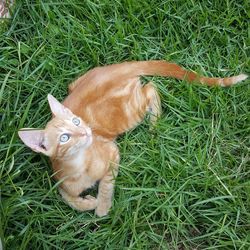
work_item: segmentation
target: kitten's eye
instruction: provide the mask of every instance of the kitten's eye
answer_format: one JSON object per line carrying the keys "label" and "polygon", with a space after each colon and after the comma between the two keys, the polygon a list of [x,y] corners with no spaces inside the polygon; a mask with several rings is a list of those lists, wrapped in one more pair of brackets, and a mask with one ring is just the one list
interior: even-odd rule
{"label": "kitten's eye", "polygon": [[76,126],[80,125],[80,119],[79,119],[75,117],[75,118],[72,119],[72,121]]}
{"label": "kitten's eye", "polygon": [[66,142],[70,139],[70,135],[68,134],[62,134],[60,137],[60,142]]}

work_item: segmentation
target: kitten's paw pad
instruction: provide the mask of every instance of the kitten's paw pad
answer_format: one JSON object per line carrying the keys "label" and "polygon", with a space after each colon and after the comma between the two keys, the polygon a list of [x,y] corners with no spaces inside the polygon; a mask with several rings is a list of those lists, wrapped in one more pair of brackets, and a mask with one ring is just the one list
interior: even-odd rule
{"label": "kitten's paw pad", "polygon": [[97,216],[102,217],[107,215],[109,211],[110,207],[111,209],[111,204],[99,204],[96,209],[95,212]]}

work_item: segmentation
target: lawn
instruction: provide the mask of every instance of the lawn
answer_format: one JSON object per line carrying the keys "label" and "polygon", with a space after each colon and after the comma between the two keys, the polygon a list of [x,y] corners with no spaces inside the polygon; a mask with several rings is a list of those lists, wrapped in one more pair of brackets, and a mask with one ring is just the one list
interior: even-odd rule
{"label": "lawn", "polygon": [[99,0],[32,1],[25,0],[17,2],[12,20],[2,22],[0,26],[0,119],[0,149],[1,221],[0,234],[6,249],[18,250],[35,249],[106,249],[111,250],[136,249],[250,249],[250,163],[249,159],[250,137],[250,89],[249,80],[230,88],[223,88],[189,85],[184,81],[148,76],[144,81],[153,80],[161,96],[163,113],[154,129],[150,131],[147,118],[139,127],[117,138],[121,154],[120,169],[116,184],[113,206],[108,216],[101,218],[96,217],[93,212],[82,213],[75,211],[65,204],[58,193],[48,159],[31,151],[21,143],[17,135],[18,129],[24,127],[44,127],[51,116],[46,98],[49,92],[61,101],[67,96],[67,85],[77,77],[93,67],[131,60],[163,59],[174,62],[208,76],[229,76],[241,73],[249,73],[249,20],[249,1],[237,0],[218,1],[168,0],[164,1],[148,0]]}

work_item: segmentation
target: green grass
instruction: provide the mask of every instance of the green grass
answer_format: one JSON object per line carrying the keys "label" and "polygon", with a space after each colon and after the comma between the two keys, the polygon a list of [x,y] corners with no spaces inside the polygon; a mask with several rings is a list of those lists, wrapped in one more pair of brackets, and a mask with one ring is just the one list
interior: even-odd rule
{"label": "green grass", "polygon": [[133,0],[114,1],[102,0],[31,1],[18,1],[12,20],[2,23],[0,27],[0,110],[1,114],[0,133],[1,226],[0,233],[6,249],[118,249],[250,249],[250,170],[249,166],[250,126],[250,92],[249,79],[240,85],[225,89],[193,85],[170,79],[154,78],[162,99],[163,114],[154,130],[149,132],[149,125],[147,120],[137,128],[120,137],[118,142],[121,153],[121,164],[112,209],[107,217],[97,218],[92,212],[80,213],[73,210],[64,203],[58,193],[48,159],[32,152],[21,143],[17,136],[17,130],[22,127],[43,127],[51,117],[46,97],[49,92],[61,100],[67,95],[67,85],[81,74],[96,66],[131,60],[163,59],[175,62],[209,76],[227,76],[249,71],[249,3],[245,0],[210,1],[174,0],[158,1]]}

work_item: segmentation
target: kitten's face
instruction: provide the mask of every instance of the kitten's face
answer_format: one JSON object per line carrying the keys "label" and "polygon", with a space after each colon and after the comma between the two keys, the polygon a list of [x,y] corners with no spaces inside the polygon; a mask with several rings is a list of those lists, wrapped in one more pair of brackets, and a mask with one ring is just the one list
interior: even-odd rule
{"label": "kitten's face", "polygon": [[44,130],[20,130],[18,134],[24,143],[33,150],[37,152],[40,152],[55,159],[55,158],[60,159],[66,160],[76,156],[77,153],[86,149],[91,145],[92,141],[92,133],[90,128],[86,125],[82,119],[73,114],[70,110],[65,107],[60,103],[53,97],[49,94],[48,98],[51,110],[55,117],[49,122]]}
{"label": "kitten's face", "polygon": [[56,117],[51,120],[47,125],[44,131],[44,140],[42,146],[49,149],[51,157],[56,158],[65,159],[73,157],[81,150],[83,150],[87,148],[91,145],[92,141],[92,133],[90,128],[78,117],[72,114],[64,118],[60,118]]}

